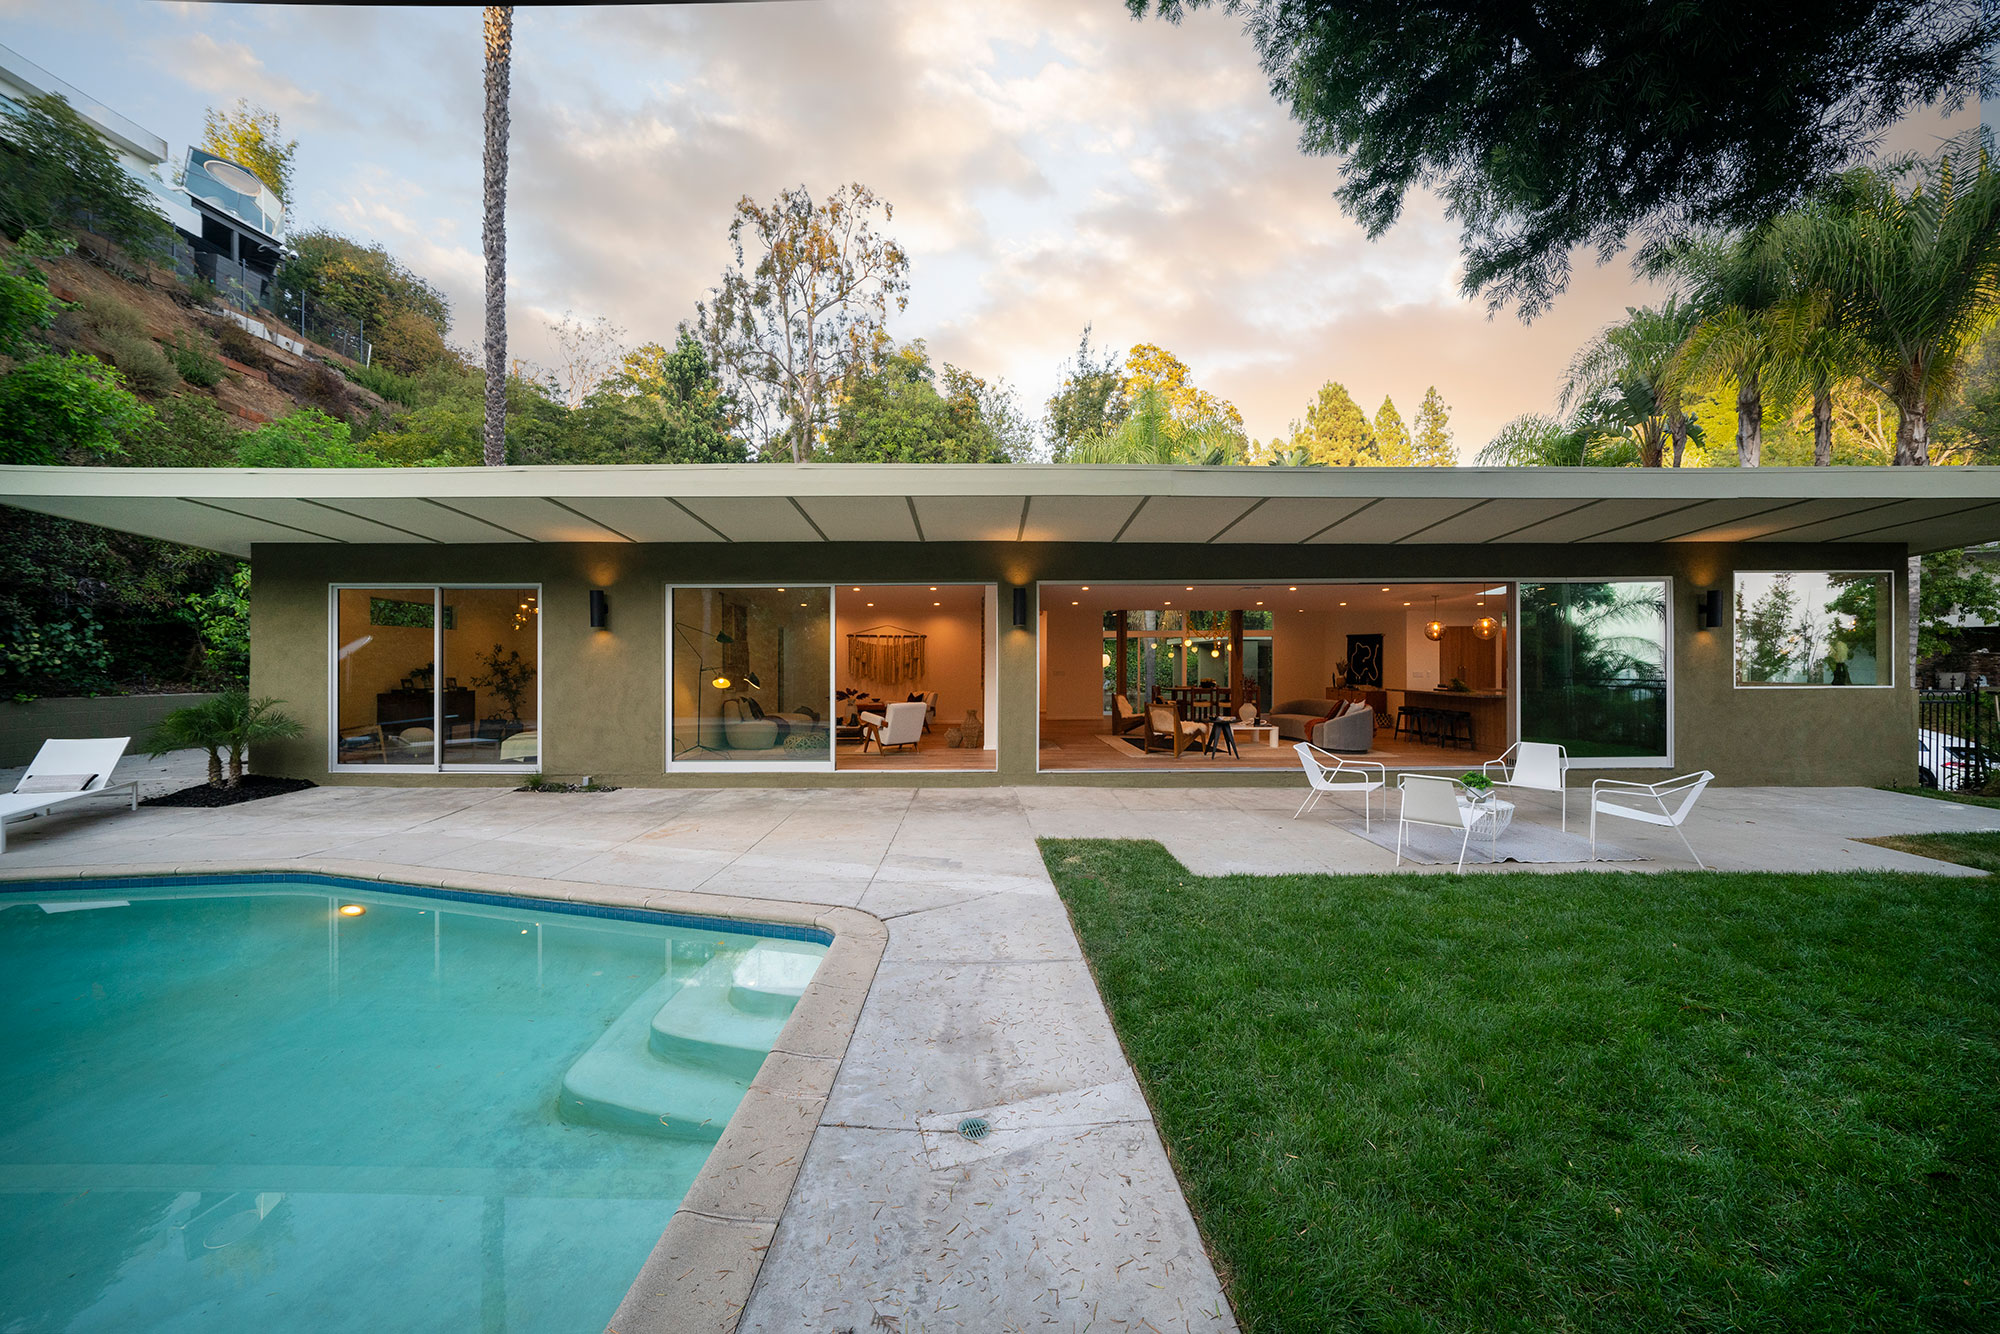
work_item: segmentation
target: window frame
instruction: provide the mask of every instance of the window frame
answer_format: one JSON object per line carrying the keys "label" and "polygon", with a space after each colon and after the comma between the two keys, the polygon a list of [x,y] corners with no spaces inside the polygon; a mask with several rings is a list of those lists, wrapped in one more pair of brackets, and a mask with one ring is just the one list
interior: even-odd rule
{"label": "window frame", "polygon": [[1672,769],[1676,744],[1676,580],[1668,575],[1605,576],[1511,577],[1510,612],[1512,619],[1510,629],[1513,735],[1517,740],[1525,738],[1522,710],[1525,693],[1522,658],[1525,635],[1521,605],[1523,585],[1657,583],[1664,588],[1663,673],[1665,708],[1665,754],[1658,756],[1573,756],[1569,762],[1573,769]]}
{"label": "window frame", "polygon": [[[835,583],[814,581],[777,584],[773,581],[740,581],[724,583],[666,583],[664,590],[664,668],[661,679],[663,710],[663,772],[668,774],[729,773],[834,773],[837,750],[832,709],[837,667]],[[827,667],[826,709],[822,716],[827,720],[828,751],[824,761],[745,761],[718,759],[676,762],[674,751],[675,724],[673,686],[677,644],[675,635],[674,598],[678,591],[708,591],[735,589],[822,589],[826,595]]]}
{"label": "window frame", "polygon": [[[546,759],[546,722],[543,693],[545,679],[543,615],[535,615],[535,723],[540,739],[534,764],[445,764],[442,740],[436,747],[436,756],[430,765],[340,763],[339,598],[342,591],[429,591],[432,596],[433,622],[433,664],[444,660],[443,597],[450,590],[532,590],[538,607],[544,604],[544,586],[538,581],[431,583],[386,581],[329,583],[327,599],[327,773],[332,774],[429,774],[496,774],[535,775],[543,772]],[[434,736],[443,738],[443,675],[441,671],[433,675],[432,725]]]}
{"label": "window frame", "polygon": [[[1900,643],[1895,571],[1886,569],[1814,569],[1785,570],[1739,569],[1732,571],[1727,623],[1732,684],[1734,689],[1755,691],[1868,690],[1894,690],[1897,684],[1896,661],[1901,655],[1896,647]],[[1884,601],[1890,651],[1877,659],[1884,680],[1869,684],[1818,682],[1746,682],[1741,679],[1735,609],[1741,581],[1746,575],[1774,577],[1779,575],[1878,576],[1888,580]]]}

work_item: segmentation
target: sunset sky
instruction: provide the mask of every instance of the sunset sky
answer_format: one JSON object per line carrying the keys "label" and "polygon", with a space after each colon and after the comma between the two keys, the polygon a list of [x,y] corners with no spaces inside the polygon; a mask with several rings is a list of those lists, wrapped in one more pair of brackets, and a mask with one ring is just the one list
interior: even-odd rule
{"label": "sunset sky", "polygon": [[[1335,164],[1298,154],[1293,126],[1271,99],[1238,21],[1209,11],[1178,27],[1129,19],[1121,0],[834,0],[766,4],[516,11],[510,228],[510,326],[517,355],[541,358],[547,321],[566,310],[622,325],[628,343],[667,339],[726,264],[729,213],[741,194],[765,201],[790,184],[824,194],[843,181],[864,181],[896,207],[889,230],[911,253],[909,309],[890,324],[898,339],[925,338],[936,356],[1012,384],[1035,417],[1086,322],[1103,345],[1159,342],[1191,364],[1198,383],[1236,402],[1258,439],[1281,434],[1327,379],[1340,379],[1371,414],[1386,392],[1408,418],[1431,383],[1449,402],[1459,450],[1466,459],[1510,416],[1550,408],[1560,371],[1583,338],[1648,295],[1619,259],[1603,269],[1582,258],[1570,292],[1531,327],[1458,296],[1456,232],[1431,198],[1415,198],[1397,229],[1373,244],[1331,202]],[[293,221],[380,242],[448,293],[461,342],[479,333],[480,11],[0,1],[6,44],[167,139],[176,153],[200,132],[204,107],[244,97],[280,113],[300,145]],[[1977,120],[1974,109],[1903,125],[1896,146],[1921,149]]]}

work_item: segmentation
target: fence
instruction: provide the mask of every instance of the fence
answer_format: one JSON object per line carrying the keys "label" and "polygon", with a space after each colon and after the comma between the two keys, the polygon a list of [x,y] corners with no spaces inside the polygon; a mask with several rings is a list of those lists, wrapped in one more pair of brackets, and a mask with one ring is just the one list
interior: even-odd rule
{"label": "fence", "polygon": [[1976,687],[1960,690],[1919,692],[1918,774],[1923,785],[1950,791],[1978,792],[1984,788],[2000,761],[2000,692]]}
{"label": "fence", "polygon": [[366,341],[366,322],[307,298],[303,293],[284,290],[269,275],[217,253],[176,241],[167,248],[167,262],[185,282],[205,281],[215,290],[217,299],[243,313],[268,322],[274,318],[300,336],[367,366],[372,360],[372,346]]}

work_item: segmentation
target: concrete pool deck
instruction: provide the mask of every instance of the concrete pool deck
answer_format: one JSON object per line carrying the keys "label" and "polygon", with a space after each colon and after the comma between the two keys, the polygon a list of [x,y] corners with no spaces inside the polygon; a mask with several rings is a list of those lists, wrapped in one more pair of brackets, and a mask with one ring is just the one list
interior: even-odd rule
{"label": "concrete pool deck", "polygon": [[[333,864],[410,869],[432,884],[478,874],[586,885],[601,901],[642,905],[659,896],[718,895],[857,908],[887,923],[886,949],[777,1224],[714,1218],[718,1246],[769,1245],[738,1328],[769,1333],[799,1330],[1227,1330],[1235,1327],[1157,1134],[1035,845],[1036,837],[1155,838],[1198,874],[1389,871],[1393,854],[1358,837],[1359,808],[1328,802],[1302,822],[1291,819],[1298,795],[1275,789],[924,788],[660,790],[564,795],[477,788],[328,787],[218,810],[124,809],[109,801],[14,825],[0,872],[74,873],[77,867]],[[1711,789],[1687,827],[1694,844],[1717,869],[1971,871],[1852,840],[1880,834],[2000,829],[2000,811],[1865,789]],[[1651,859],[1615,869],[1686,869],[1691,865],[1671,832],[1619,823],[1617,843]],[[953,1132],[967,1115],[988,1119],[994,1131],[974,1144]],[[1519,819],[1555,823],[1530,797]]]}

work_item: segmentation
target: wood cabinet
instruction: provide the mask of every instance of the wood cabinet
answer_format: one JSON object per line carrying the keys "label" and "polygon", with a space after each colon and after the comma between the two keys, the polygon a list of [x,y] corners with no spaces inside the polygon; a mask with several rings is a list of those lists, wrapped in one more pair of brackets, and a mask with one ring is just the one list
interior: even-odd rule
{"label": "wood cabinet", "polygon": [[1470,626],[1446,626],[1439,647],[1439,684],[1447,684],[1457,678],[1476,691],[1500,689],[1503,684],[1499,665],[1504,651],[1504,634],[1498,633],[1490,640],[1480,640]]}

